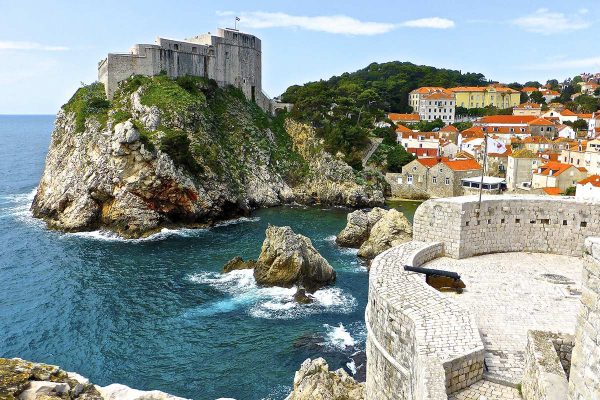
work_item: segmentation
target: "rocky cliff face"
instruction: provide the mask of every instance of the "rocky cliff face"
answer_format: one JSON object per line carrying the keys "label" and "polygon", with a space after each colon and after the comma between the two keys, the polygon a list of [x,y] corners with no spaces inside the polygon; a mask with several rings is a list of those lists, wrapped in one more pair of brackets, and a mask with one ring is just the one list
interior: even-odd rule
{"label": "rocky cliff face", "polygon": [[293,391],[286,400],[365,400],[365,390],[364,383],[358,383],[341,368],[333,372],[329,372],[329,366],[323,358],[318,358],[313,360],[308,359],[303,362],[299,370],[295,374]]}
{"label": "rocky cliff face", "polygon": [[144,391],[136,390],[120,384],[114,384],[104,387],[91,384],[89,380],[76,373],[66,372],[56,366],[34,363],[18,359],[10,359],[0,358],[0,399],[41,400],[75,399],[84,400],[186,400],[160,391]]}
{"label": "rocky cliff face", "polygon": [[367,182],[347,165],[323,151],[311,128],[290,122],[285,127],[283,118],[270,118],[234,88],[220,89],[214,83],[198,78],[185,77],[175,81],[165,76],[138,77],[124,81],[112,102],[106,101],[102,84],[97,83],[80,89],[58,114],[45,167],[32,208],[34,216],[45,219],[51,228],[67,231],[79,231],[105,227],[128,237],[144,236],[165,226],[202,225],[246,213],[254,207],[268,207],[295,201],[306,204],[319,203],[360,207],[381,204],[384,198],[377,181]]}

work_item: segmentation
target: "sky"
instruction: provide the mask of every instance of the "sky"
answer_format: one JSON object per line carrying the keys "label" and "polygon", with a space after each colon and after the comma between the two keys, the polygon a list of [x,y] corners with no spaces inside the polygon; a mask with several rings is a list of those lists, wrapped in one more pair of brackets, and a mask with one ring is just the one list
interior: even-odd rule
{"label": "sky", "polygon": [[536,80],[542,82],[552,78],[561,80],[585,72],[600,72],[600,11],[597,0],[500,0],[422,0],[418,1],[340,0],[228,0],[174,0],[170,1],[86,0],[71,1],[51,0],[0,0],[0,114],[55,114],[82,83],[91,83],[97,79],[97,63],[110,52],[126,52],[134,43],[153,43],[157,36],[180,39],[211,31],[215,33],[217,27],[233,27],[235,15],[240,17],[239,29],[257,36],[262,40],[263,58],[263,90],[271,96],[279,95],[290,85],[322,79],[363,68],[372,62],[403,61],[484,74],[486,78],[506,82]]}

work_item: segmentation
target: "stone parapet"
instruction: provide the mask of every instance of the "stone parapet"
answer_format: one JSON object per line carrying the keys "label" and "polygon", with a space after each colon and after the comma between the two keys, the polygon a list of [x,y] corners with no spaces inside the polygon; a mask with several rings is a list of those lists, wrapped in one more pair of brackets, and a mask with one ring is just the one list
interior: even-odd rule
{"label": "stone parapet", "polygon": [[419,207],[415,213],[413,229],[414,239],[420,241],[443,243],[445,255],[457,259],[483,254],[498,252],[535,252],[550,253],[574,256],[580,256],[583,252],[585,238],[589,236],[600,235],[600,204],[575,200],[574,198],[561,197],[515,195],[501,195],[499,196],[482,196],[481,211],[477,196],[468,196],[428,200]]}
{"label": "stone parapet", "polygon": [[367,340],[367,378],[366,397],[371,400],[404,399],[446,399],[448,394],[466,387],[482,378],[484,349],[474,318],[460,306],[425,283],[424,275],[405,271],[403,265],[419,266],[443,254],[442,244],[412,241],[393,248],[379,255],[372,263],[369,282],[369,300],[366,312]]}
{"label": "stone parapet", "polygon": [[528,336],[528,342],[526,352],[526,364],[522,382],[522,395],[525,400],[563,400],[567,399],[568,387],[567,374],[561,361],[561,355],[564,360],[570,359],[570,353],[569,349],[572,349],[573,339],[572,335],[554,333],[539,331],[529,331]]}

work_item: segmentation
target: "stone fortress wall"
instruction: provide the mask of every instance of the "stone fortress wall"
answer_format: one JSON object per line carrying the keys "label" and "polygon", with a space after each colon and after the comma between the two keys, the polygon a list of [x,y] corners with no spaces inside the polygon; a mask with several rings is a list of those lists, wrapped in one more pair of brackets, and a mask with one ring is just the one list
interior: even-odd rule
{"label": "stone fortress wall", "polygon": [[119,82],[128,78],[132,75],[154,76],[164,72],[172,78],[188,75],[198,76],[213,79],[221,86],[232,85],[241,89],[249,100],[255,101],[264,111],[271,112],[271,101],[262,90],[261,41],[257,37],[234,30],[219,28],[215,35],[205,34],[180,41],[157,37],[156,44],[135,44],[127,54],[109,53],[106,59],[102,60],[98,66],[98,80],[105,84],[108,99],[113,97]]}
{"label": "stone fortress wall", "polygon": [[445,256],[459,259],[481,254],[500,252],[518,252],[522,251],[550,253],[572,256],[582,256],[585,239],[590,236],[600,236],[600,207],[597,203],[577,201],[573,198],[541,196],[513,195],[500,196],[484,196],[480,210],[477,196],[468,196],[430,200],[422,204],[415,213],[413,231],[414,240],[429,242],[443,242]]}
{"label": "stone fortress wall", "polygon": [[375,400],[385,399],[446,400],[448,395],[475,382],[483,377],[484,348],[473,316],[450,299],[428,286],[422,275],[404,271],[403,265],[418,266],[443,255],[458,259],[485,253],[523,251],[551,253],[580,257],[586,252],[581,306],[575,338],[562,334],[531,331],[527,352],[527,366],[523,380],[524,399],[551,400],[568,399],[575,400],[600,398],[600,266],[600,238],[587,238],[600,235],[600,205],[567,198],[552,198],[532,196],[483,196],[480,214],[478,196],[430,200],[422,204],[414,215],[413,241],[393,248],[379,255],[372,263],[369,282],[369,298],[365,317],[367,329],[367,398]]}
{"label": "stone fortress wall", "polygon": [[404,271],[402,265],[419,266],[442,255],[442,243],[427,243],[413,241],[384,252],[375,259],[371,265],[369,283],[369,300],[365,316],[367,329],[367,374],[366,397],[371,400],[410,399],[446,399],[446,393],[453,393],[481,379],[483,371],[484,348],[474,318],[454,302],[426,284],[423,275]]}

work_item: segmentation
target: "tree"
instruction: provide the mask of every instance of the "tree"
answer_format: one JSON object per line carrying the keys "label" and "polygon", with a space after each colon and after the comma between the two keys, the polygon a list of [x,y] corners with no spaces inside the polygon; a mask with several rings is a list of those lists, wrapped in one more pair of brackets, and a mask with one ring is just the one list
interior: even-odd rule
{"label": "tree", "polygon": [[416,158],[411,154],[406,151],[402,145],[396,145],[393,149],[388,152],[387,157],[387,168],[389,172],[401,172],[403,166],[409,163]]}
{"label": "tree", "polygon": [[473,123],[469,121],[464,121],[466,122],[456,122],[451,125],[455,126],[461,132],[473,126]]}
{"label": "tree", "polygon": [[597,87],[594,91],[594,95],[596,96],[600,96],[600,87]]}
{"label": "tree", "polygon": [[588,128],[588,124],[585,120],[581,119],[577,119],[577,120],[572,122],[570,121],[565,121],[565,124],[570,126],[575,130],[587,130]]}
{"label": "tree", "polygon": [[529,81],[524,84],[525,87],[533,87],[538,88],[542,86],[540,82],[536,81]]}
{"label": "tree", "polygon": [[559,90],[560,87],[557,79],[551,79],[546,82],[546,86],[550,88],[552,90]]}
{"label": "tree", "polygon": [[529,96],[525,92],[521,92],[520,95],[520,103],[524,103],[528,101],[529,100]]}
{"label": "tree", "polygon": [[600,108],[600,99],[597,99],[589,95],[579,95],[574,101],[577,106],[577,111],[584,113],[592,113],[596,111]]}
{"label": "tree", "polygon": [[530,97],[531,101],[532,101],[539,104],[546,104],[546,103],[545,99],[540,91],[535,91],[531,93]]}

